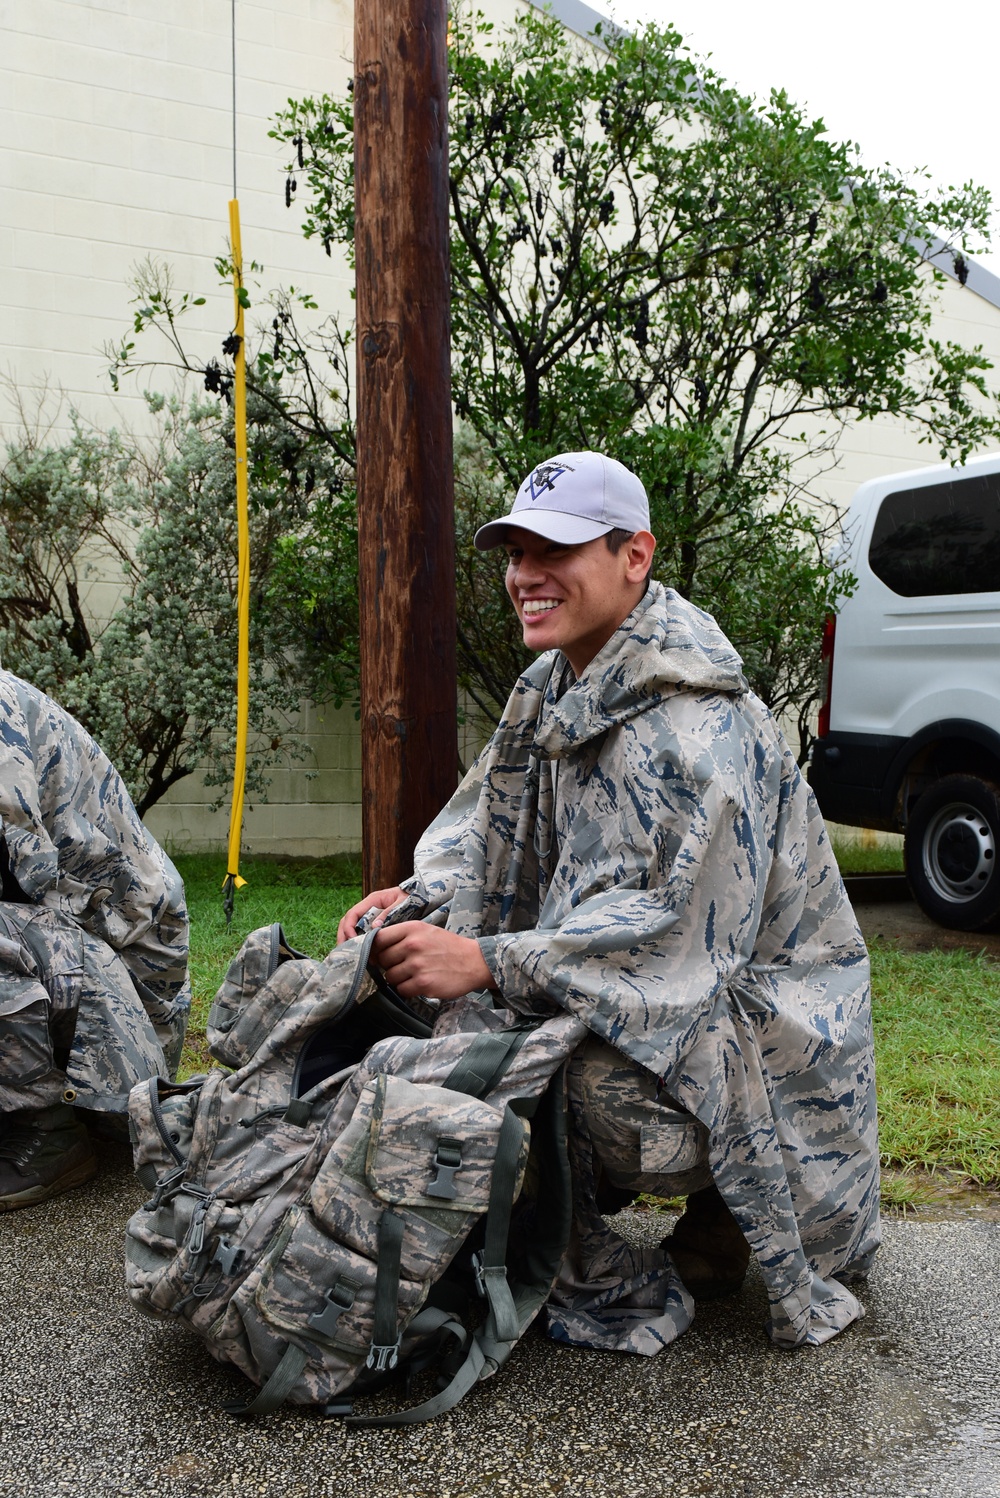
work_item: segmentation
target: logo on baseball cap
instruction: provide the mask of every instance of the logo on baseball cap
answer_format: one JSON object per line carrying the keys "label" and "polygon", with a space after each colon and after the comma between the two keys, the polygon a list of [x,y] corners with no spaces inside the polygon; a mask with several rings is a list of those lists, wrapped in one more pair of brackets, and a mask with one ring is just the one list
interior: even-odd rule
{"label": "logo on baseball cap", "polygon": [[504,543],[508,526],[516,526],[563,545],[581,544],[618,528],[633,532],[649,529],[649,510],[647,494],[639,478],[618,461],[593,451],[560,454],[537,465],[520,486],[509,515],[480,527],[475,536],[475,548],[485,551]]}

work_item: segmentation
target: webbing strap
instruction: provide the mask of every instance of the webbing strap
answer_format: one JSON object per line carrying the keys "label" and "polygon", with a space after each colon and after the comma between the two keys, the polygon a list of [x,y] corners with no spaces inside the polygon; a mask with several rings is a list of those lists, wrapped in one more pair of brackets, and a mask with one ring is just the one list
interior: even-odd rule
{"label": "webbing strap", "polygon": [[[398,1426],[429,1421],[455,1407],[465,1396],[478,1380],[485,1365],[485,1357],[477,1342],[472,1339],[466,1358],[448,1385],[437,1395],[417,1406],[387,1415],[370,1417],[360,1416],[350,1416],[344,1421],[346,1425],[361,1427],[385,1427]],[[456,1328],[465,1336],[464,1330],[459,1323],[448,1320],[442,1324],[445,1330]]]}
{"label": "webbing strap", "polygon": [[[526,1328],[546,1300],[569,1241],[572,1215],[572,1193],[567,1146],[563,1078],[561,1073],[555,1076],[542,1098],[533,1131],[540,1173],[533,1229],[522,1245],[523,1258],[522,1279],[510,1286],[520,1328]],[[493,1336],[493,1323],[489,1319],[476,1335],[484,1353],[488,1369],[493,1372],[509,1358],[514,1342]]]}
{"label": "webbing strap", "polygon": [[485,1097],[499,1082],[534,1027],[517,1027],[501,1031],[478,1034],[473,1039],[464,1057],[457,1063],[443,1084],[446,1088],[480,1098]]}
{"label": "webbing strap", "polygon": [[510,1222],[525,1125],[511,1109],[507,1106],[498,1139],[485,1226],[484,1246],[479,1258],[478,1273],[492,1312],[492,1323],[487,1332],[499,1342],[515,1342],[520,1334],[519,1320],[507,1278],[506,1259]]}
{"label": "webbing strap", "polygon": [[378,1257],[375,1288],[372,1340],[366,1365],[381,1372],[395,1367],[398,1355],[399,1338],[397,1312],[400,1282],[401,1252],[404,1233],[403,1217],[385,1209],[380,1220],[378,1243]]}
{"label": "webbing strap", "polygon": [[223,1406],[225,1411],[239,1418],[255,1418],[269,1413],[279,1407],[287,1398],[299,1377],[308,1359],[308,1353],[302,1348],[290,1342],[278,1364],[253,1400],[244,1404],[228,1403]]}
{"label": "webbing strap", "polygon": [[[485,1325],[473,1335],[466,1357],[449,1384],[438,1395],[411,1409],[383,1416],[349,1416],[344,1423],[359,1427],[401,1426],[429,1421],[455,1407],[480,1378],[487,1377],[506,1361],[519,1335],[545,1302],[569,1239],[572,1207],[562,1077],[557,1074],[543,1096],[536,1138],[546,1142],[540,1158],[541,1174],[535,1230],[528,1247],[526,1280],[509,1288],[503,1267],[515,1175],[524,1125],[508,1107],[498,1144],[483,1253],[483,1266],[497,1267],[499,1274],[484,1277],[485,1286],[498,1285],[503,1275],[503,1291],[490,1299],[491,1313]],[[456,1319],[440,1308],[426,1306],[409,1324],[409,1331],[428,1333],[443,1329],[463,1342],[467,1334]],[[510,1306],[496,1309],[505,1292]],[[507,1178],[509,1184],[497,1184],[498,1176]]]}

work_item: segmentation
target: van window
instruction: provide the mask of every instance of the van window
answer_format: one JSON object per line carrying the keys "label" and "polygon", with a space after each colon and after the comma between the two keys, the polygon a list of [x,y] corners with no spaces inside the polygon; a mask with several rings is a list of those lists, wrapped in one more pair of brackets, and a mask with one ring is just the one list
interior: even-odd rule
{"label": "van window", "polygon": [[875,574],[897,594],[906,597],[940,594],[961,594],[1000,591],[1000,474],[993,473],[947,481],[940,484],[898,491],[884,497],[869,547],[869,562]]}

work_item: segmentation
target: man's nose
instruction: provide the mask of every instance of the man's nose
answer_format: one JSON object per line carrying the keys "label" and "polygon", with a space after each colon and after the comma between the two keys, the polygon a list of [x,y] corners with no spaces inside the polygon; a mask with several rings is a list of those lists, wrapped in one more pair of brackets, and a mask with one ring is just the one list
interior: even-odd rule
{"label": "man's nose", "polygon": [[535,559],[524,553],[516,563],[514,575],[515,583],[520,587],[530,587],[543,580],[545,575],[544,567]]}

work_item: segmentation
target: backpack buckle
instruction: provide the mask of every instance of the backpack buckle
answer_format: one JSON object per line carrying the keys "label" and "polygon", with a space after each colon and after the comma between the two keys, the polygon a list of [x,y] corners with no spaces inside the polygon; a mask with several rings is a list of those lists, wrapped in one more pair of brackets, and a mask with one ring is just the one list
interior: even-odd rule
{"label": "backpack buckle", "polygon": [[377,1372],[391,1371],[397,1366],[400,1343],[400,1338],[395,1343],[391,1345],[378,1345],[373,1343],[370,1347],[366,1361],[366,1367]]}
{"label": "backpack buckle", "polygon": [[[205,1221],[213,1200],[212,1194],[198,1190],[198,1198],[195,1206],[185,1240],[185,1245],[190,1251],[192,1258],[196,1258],[204,1252],[205,1244]],[[183,1188],[186,1193],[191,1188]]]}
{"label": "backpack buckle", "polygon": [[324,1336],[332,1339],[336,1337],[338,1319],[342,1313],[352,1308],[356,1297],[357,1285],[341,1276],[324,1294],[324,1308],[309,1317],[308,1325]]}
{"label": "backpack buckle", "polygon": [[471,1265],[473,1270],[477,1292],[480,1297],[490,1299],[492,1304],[491,1284],[500,1282],[507,1283],[507,1268],[505,1264],[493,1265],[487,1265],[484,1261],[484,1251],[476,1251],[471,1254]]}
{"label": "backpack buckle", "polygon": [[187,1169],[186,1161],[162,1177],[157,1183],[152,1198],[143,1205],[143,1210],[150,1211],[157,1211],[163,1203],[182,1189],[180,1183]]}
{"label": "backpack buckle", "polygon": [[447,1200],[455,1200],[457,1193],[454,1177],[462,1165],[461,1142],[452,1138],[440,1138],[438,1142],[433,1164],[438,1173],[425,1190],[424,1194],[431,1197]]}
{"label": "backpack buckle", "polygon": [[243,1259],[243,1248],[231,1246],[227,1238],[220,1237],[217,1242],[214,1254],[210,1262],[213,1266],[218,1265],[224,1275],[229,1275],[237,1271]]}

